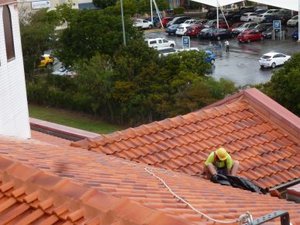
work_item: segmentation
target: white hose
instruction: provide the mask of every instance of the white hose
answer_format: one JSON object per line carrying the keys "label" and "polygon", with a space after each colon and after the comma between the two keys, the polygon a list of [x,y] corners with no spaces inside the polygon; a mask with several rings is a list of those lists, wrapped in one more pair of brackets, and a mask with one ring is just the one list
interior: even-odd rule
{"label": "white hose", "polygon": [[248,211],[246,214],[242,214],[238,219],[233,220],[229,220],[225,221],[226,220],[220,220],[214,219],[211,217],[202,212],[197,209],[192,205],[188,202],[179,196],[169,187],[165,181],[154,173],[151,169],[145,168],[144,168],[146,172],[157,178],[168,190],[172,195],[184,203],[194,211],[196,212],[207,219],[212,221],[216,223],[229,224],[235,223],[251,225],[253,224],[253,220],[251,215]]}

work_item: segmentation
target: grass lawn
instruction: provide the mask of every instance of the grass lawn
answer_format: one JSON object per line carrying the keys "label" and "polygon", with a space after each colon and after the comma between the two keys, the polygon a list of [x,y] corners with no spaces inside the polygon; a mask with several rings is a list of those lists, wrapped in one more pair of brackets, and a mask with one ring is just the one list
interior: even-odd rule
{"label": "grass lawn", "polygon": [[47,121],[67,126],[84,130],[97,133],[103,134],[110,133],[115,131],[125,129],[120,126],[110,124],[102,121],[98,118],[86,114],[80,113],[59,109],[41,106],[34,105],[30,104],[29,107],[29,113],[30,117]]}

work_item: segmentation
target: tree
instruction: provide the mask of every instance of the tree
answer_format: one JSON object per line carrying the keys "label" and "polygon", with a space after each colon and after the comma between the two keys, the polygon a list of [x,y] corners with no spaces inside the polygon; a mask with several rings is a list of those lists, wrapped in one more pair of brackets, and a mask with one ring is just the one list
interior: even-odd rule
{"label": "tree", "polygon": [[20,24],[22,45],[24,64],[25,72],[28,77],[34,70],[37,66],[37,62],[41,54],[46,50],[52,49],[54,45],[55,40],[51,37],[55,37],[55,27],[59,22],[59,18],[54,11],[47,12],[46,10],[40,10],[35,13],[30,15],[26,20],[22,20]]}
{"label": "tree", "polygon": [[[120,15],[116,15],[113,13],[108,13],[113,10],[83,10],[81,11],[77,11],[77,14],[73,16],[73,18],[68,24],[68,26],[62,33],[60,41],[61,47],[57,53],[58,58],[67,65],[72,65],[77,61],[84,59],[90,59],[98,53],[105,54],[112,56],[123,44],[122,28]],[[126,34],[127,41],[135,41],[142,38],[142,33],[137,31],[132,25],[132,21],[127,17],[125,18]]]}
{"label": "tree", "polygon": [[295,53],[292,57],[282,68],[274,73],[271,78],[270,82],[269,82],[262,86],[262,91],[266,92],[267,95],[271,97],[291,111],[300,116],[300,53]]}

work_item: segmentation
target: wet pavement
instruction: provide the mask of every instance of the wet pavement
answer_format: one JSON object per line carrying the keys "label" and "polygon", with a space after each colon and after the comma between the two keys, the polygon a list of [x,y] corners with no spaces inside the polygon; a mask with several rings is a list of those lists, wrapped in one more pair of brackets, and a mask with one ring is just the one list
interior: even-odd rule
{"label": "wet pavement", "polygon": [[[275,51],[290,55],[296,52],[300,52],[300,44],[291,39],[290,35],[293,29],[291,28],[288,33],[286,40],[266,40],[248,43],[240,43],[235,39],[230,39],[230,52],[226,54],[224,46],[220,49],[217,45],[217,42],[210,42],[207,40],[199,40],[196,38],[191,38],[191,47],[197,47],[200,49],[212,49],[217,54],[217,58],[210,75],[217,79],[224,78],[233,81],[236,86],[242,86],[253,85],[267,82],[271,79],[272,73],[279,68],[273,69],[260,69],[258,61],[261,55],[270,51]],[[160,30],[145,31],[145,38],[165,37],[165,38],[173,40],[176,42],[176,48],[182,48],[182,37],[171,36],[167,35],[164,31]],[[220,44],[224,45],[224,40],[222,40]]]}

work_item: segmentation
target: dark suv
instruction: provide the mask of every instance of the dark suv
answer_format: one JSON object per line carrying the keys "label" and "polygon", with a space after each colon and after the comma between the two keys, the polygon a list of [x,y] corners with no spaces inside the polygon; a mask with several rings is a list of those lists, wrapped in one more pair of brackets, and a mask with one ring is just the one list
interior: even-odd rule
{"label": "dark suv", "polygon": [[184,22],[189,19],[191,19],[191,17],[187,16],[180,16],[178,17],[174,17],[172,21],[171,19],[171,21],[167,23],[167,27],[168,27],[175,24],[180,24]]}

